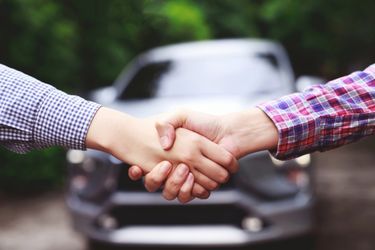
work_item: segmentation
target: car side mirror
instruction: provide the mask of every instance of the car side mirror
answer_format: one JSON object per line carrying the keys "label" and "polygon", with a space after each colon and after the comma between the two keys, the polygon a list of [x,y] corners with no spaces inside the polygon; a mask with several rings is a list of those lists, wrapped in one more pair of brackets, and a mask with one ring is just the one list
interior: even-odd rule
{"label": "car side mirror", "polygon": [[115,100],[117,96],[117,92],[115,88],[111,86],[110,87],[106,87],[98,89],[92,92],[91,91],[90,99],[101,104],[107,104],[111,103]]}
{"label": "car side mirror", "polygon": [[307,88],[312,86],[315,85],[320,84],[324,84],[326,81],[322,78],[314,76],[301,76],[297,78],[296,83],[296,87],[297,91],[301,92]]}

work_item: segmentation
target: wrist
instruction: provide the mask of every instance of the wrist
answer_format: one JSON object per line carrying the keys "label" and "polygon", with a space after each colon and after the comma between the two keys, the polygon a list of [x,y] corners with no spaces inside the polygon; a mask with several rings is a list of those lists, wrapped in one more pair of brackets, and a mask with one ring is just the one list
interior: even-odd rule
{"label": "wrist", "polygon": [[270,118],[261,110],[257,108],[252,108],[252,109],[240,112],[234,114],[229,117],[229,123],[227,127],[228,130],[227,133],[231,134],[232,139],[237,148],[236,149],[236,157],[239,158],[247,154],[263,150],[270,150],[276,147],[278,142],[278,131],[276,127]]}
{"label": "wrist", "polygon": [[164,155],[166,152],[162,150],[158,142],[157,135],[154,123],[152,120],[139,119],[118,111],[107,108],[101,108],[95,116],[90,126],[87,136],[86,143],[87,147],[105,152],[110,154],[122,161],[132,165],[142,166],[142,168],[145,172],[149,172],[155,165],[165,159]]}
{"label": "wrist", "polygon": [[[86,141],[86,146],[89,148],[98,150],[106,152],[114,155],[113,149],[117,149],[116,144],[118,141],[118,135],[126,133],[130,130],[131,124],[135,123],[135,118],[115,110],[103,107],[98,110],[91,123],[87,134]],[[121,140],[121,148],[126,152],[130,145],[127,146],[128,140]]]}

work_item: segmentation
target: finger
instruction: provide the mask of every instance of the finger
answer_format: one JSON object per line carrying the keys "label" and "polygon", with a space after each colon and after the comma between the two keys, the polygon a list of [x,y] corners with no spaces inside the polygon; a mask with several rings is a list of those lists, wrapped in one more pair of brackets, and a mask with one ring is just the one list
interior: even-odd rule
{"label": "finger", "polygon": [[172,168],[172,164],[171,163],[167,161],[163,161],[153,168],[145,177],[145,188],[150,192],[154,192],[160,188],[163,184],[167,178]]}
{"label": "finger", "polygon": [[172,200],[176,198],[182,185],[183,185],[188,175],[189,171],[189,169],[187,165],[183,164],[179,164],[176,168],[171,174],[168,178],[165,184],[163,191],[163,197],[168,200]]}
{"label": "finger", "polygon": [[155,126],[159,136],[159,141],[163,149],[166,150],[170,149],[173,145],[175,140],[176,135],[175,134],[175,127],[174,127],[170,124],[166,122],[156,122]]}
{"label": "finger", "polygon": [[217,145],[211,145],[214,143],[208,140],[203,140],[203,145],[201,148],[202,153],[208,158],[215,162],[221,166],[225,167],[230,173],[234,173],[238,171],[239,167],[239,165],[237,159],[230,153],[221,147]]}
{"label": "finger", "polygon": [[193,186],[192,194],[194,198],[195,197],[196,197],[200,199],[206,199],[210,196],[210,192],[201,186],[200,184],[196,183]]}
{"label": "finger", "polygon": [[194,198],[192,195],[192,191],[194,183],[194,177],[192,173],[189,173],[187,178],[185,182],[182,186],[179,192],[178,196],[178,200],[182,203],[186,203],[194,199]]}
{"label": "finger", "polygon": [[192,172],[194,176],[195,181],[196,183],[201,185],[204,189],[209,190],[211,191],[216,189],[219,185],[219,184],[206,176],[197,170],[195,168]]}
{"label": "finger", "polygon": [[186,120],[186,112],[185,112],[181,110],[173,114],[168,116],[161,120],[156,122],[155,126],[159,136],[159,140],[161,145],[163,149],[167,150],[171,148],[172,147],[175,140],[176,135],[175,134],[175,129],[176,129],[183,126]]}
{"label": "finger", "polygon": [[139,166],[131,166],[128,170],[128,175],[130,179],[134,181],[138,180],[142,178],[144,174],[142,170]]}
{"label": "finger", "polygon": [[204,175],[211,179],[212,180],[218,183],[225,183],[227,182],[229,178],[229,174],[227,170],[221,166],[207,158],[203,158],[203,159],[199,161],[199,165],[196,166],[196,169]]}

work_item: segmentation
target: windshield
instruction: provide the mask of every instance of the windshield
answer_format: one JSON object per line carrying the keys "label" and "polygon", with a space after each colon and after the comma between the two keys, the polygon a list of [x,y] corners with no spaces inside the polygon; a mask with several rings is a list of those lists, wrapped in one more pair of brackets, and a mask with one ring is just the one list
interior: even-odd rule
{"label": "windshield", "polygon": [[175,61],[167,61],[148,64],[141,68],[130,81],[121,96],[122,99],[138,99],[156,97],[179,97],[205,95],[205,96],[222,95],[251,95],[259,93],[269,92],[282,87],[278,67],[276,60],[268,55],[255,57],[246,56],[228,57],[216,57],[205,59],[194,59]]}

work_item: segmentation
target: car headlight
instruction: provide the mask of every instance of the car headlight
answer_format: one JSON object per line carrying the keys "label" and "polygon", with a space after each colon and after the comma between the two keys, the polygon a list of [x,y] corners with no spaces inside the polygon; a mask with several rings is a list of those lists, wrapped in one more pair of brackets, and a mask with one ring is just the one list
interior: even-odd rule
{"label": "car headlight", "polygon": [[296,163],[302,167],[306,167],[310,165],[311,163],[311,156],[310,154],[306,154],[306,155],[301,156],[295,159],[294,159]]}
{"label": "car headlight", "polygon": [[94,201],[101,201],[111,192],[116,185],[116,170],[106,154],[105,158],[104,155],[89,154],[86,152],[75,150],[70,150],[67,154],[67,158],[69,165],[69,189],[70,193],[84,199]]}
{"label": "car headlight", "polygon": [[310,154],[306,154],[306,155],[301,156],[291,160],[282,161],[277,159],[271,155],[270,156],[272,162],[276,167],[280,167],[288,165],[295,163],[300,167],[306,167],[310,165],[311,163],[311,156]]}
{"label": "car headlight", "polygon": [[304,188],[308,186],[310,182],[309,170],[305,169],[311,165],[311,156],[310,154],[306,154],[291,160],[282,161],[275,158],[271,155],[270,156],[272,163],[279,169],[282,174],[286,176],[289,181],[293,183],[300,188]]}
{"label": "car headlight", "polygon": [[85,158],[85,155],[83,151],[77,150],[69,150],[67,153],[67,159],[68,163],[75,164],[79,164],[83,162]]}
{"label": "car headlight", "polygon": [[260,152],[260,153],[249,155],[240,160],[241,167],[236,177],[238,184],[242,187],[247,189],[260,197],[273,200],[282,199],[290,197],[293,197],[302,191],[309,190],[310,185],[310,170],[309,166],[311,162],[311,158],[310,155],[304,156],[298,159],[283,161],[278,160],[264,152]]}

